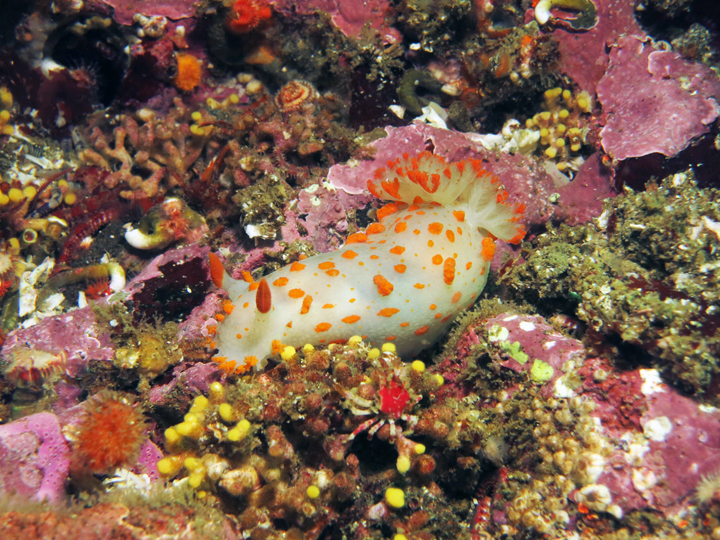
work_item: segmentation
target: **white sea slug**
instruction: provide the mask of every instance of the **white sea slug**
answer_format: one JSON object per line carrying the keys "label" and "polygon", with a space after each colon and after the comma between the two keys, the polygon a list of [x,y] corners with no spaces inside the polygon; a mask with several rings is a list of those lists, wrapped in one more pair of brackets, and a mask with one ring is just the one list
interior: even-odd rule
{"label": "white sea slug", "polygon": [[350,235],[345,246],[336,251],[317,255],[292,264],[266,276],[258,282],[234,280],[226,273],[217,257],[211,255],[211,271],[215,284],[227,291],[230,301],[216,330],[214,345],[219,351],[215,359],[224,369],[242,372],[279,352],[286,346],[299,347],[307,343],[316,345],[342,341],[359,334],[370,344],[378,346],[386,342],[395,343],[398,354],[408,359],[440,338],[458,314],[473,304],[486,283],[489,264],[493,257],[496,237],[516,244],[524,237],[524,229],[518,222],[524,209],[521,205],[514,208],[506,203],[507,193],[497,187],[497,179],[482,169],[481,162],[472,160],[448,164],[442,157],[424,151],[416,157],[403,156],[375,172],[374,180],[368,181],[368,188],[373,195],[391,202],[378,210],[378,221],[362,232]]}

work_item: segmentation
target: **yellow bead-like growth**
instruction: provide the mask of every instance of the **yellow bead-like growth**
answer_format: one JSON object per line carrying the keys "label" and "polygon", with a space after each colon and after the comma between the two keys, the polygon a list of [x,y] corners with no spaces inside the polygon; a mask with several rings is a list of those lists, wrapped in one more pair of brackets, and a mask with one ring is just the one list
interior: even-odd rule
{"label": "yellow bead-like growth", "polygon": [[384,343],[381,348],[382,352],[387,352],[396,353],[397,349],[395,345],[392,343]]}
{"label": "yellow bead-like growth", "polygon": [[24,198],[23,192],[20,189],[16,188],[11,188],[8,192],[8,196],[11,202],[16,203],[22,201]]}
{"label": "yellow bead-like growth", "polygon": [[423,362],[419,360],[416,360],[412,362],[411,367],[414,371],[421,373],[425,371],[426,366],[425,366],[424,362]]}
{"label": "yellow bead-like growth", "polygon": [[227,422],[231,422],[236,421],[236,415],[235,411],[231,405],[227,403],[221,403],[218,407],[218,413],[223,421]]}
{"label": "yellow bead-like growth", "polygon": [[225,388],[221,383],[216,381],[211,384],[209,388],[209,397],[211,402],[216,403],[222,403],[225,398]]}
{"label": "yellow bead-like growth", "polygon": [[201,469],[191,473],[188,477],[188,485],[194,489],[197,489],[201,485],[205,478],[206,474],[205,469]]}
{"label": "yellow bead-like growth", "polygon": [[191,115],[192,120],[196,123],[199,123],[202,119],[202,114],[198,111],[194,111]]}
{"label": "yellow bead-like growth", "polygon": [[182,439],[181,435],[177,431],[174,427],[171,427],[166,429],[164,433],[165,439],[167,445],[172,446],[178,444]]}
{"label": "yellow bead-like growth", "polygon": [[313,352],[315,349],[313,345],[309,344],[305,344],[302,348],[304,354],[306,354],[306,355]]}
{"label": "yellow bead-like growth", "polygon": [[199,439],[202,435],[204,431],[204,427],[199,421],[195,420],[188,421],[188,418],[197,418],[192,415],[188,414],[185,421],[175,426],[177,433],[182,436],[194,439]]}
{"label": "yellow bead-like growth", "polygon": [[0,206],[2,206],[7,205],[10,201],[9,197],[4,193],[0,192]]}
{"label": "yellow bead-like growth", "polygon": [[421,444],[422,443],[417,443],[414,447],[414,451],[417,455],[421,455],[425,453],[426,449],[425,445]]}
{"label": "yellow bead-like growth", "polygon": [[189,471],[193,471],[202,467],[202,462],[198,459],[194,457],[189,457],[184,460],[183,466]]}
{"label": "yellow bead-like growth", "polygon": [[406,473],[410,470],[411,463],[410,459],[406,456],[399,456],[396,462],[396,467],[398,471],[402,474]]}
{"label": "yellow bead-like growth", "polygon": [[355,335],[349,338],[347,343],[349,344],[347,345],[357,345],[363,341],[361,336]]}
{"label": "yellow bead-like growth", "polygon": [[444,378],[439,374],[435,374],[436,380],[438,384],[438,387],[441,387],[444,383]]}
{"label": "yellow bead-like growth", "polygon": [[70,191],[65,194],[63,198],[63,202],[68,205],[72,205],[76,203],[77,201],[77,195],[73,192]]}
{"label": "yellow bead-like growth", "polygon": [[183,468],[184,464],[184,459],[180,456],[170,456],[157,461],[157,469],[159,473],[163,476],[169,477],[175,475]]}
{"label": "yellow bead-like growth", "polygon": [[198,396],[194,398],[193,403],[190,409],[189,413],[194,413],[192,414],[200,413],[204,412],[207,408],[209,404],[209,400],[204,396]]}
{"label": "yellow bead-like growth", "polygon": [[392,487],[386,490],[385,496],[385,500],[388,505],[394,508],[402,508],[405,503],[405,498],[404,493],[401,489]]}
{"label": "yellow bead-like growth", "polygon": [[376,348],[373,348],[368,351],[368,358],[372,360],[372,359],[376,359],[380,357],[380,350]]}
{"label": "yellow bead-like growth", "polygon": [[590,101],[588,97],[584,95],[580,95],[577,100],[577,104],[580,109],[586,112],[589,112],[590,105]]}
{"label": "yellow bead-like growth", "polygon": [[6,109],[10,109],[13,104],[13,97],[10,91],[7,88],[3,87],[0,90],[0,104]]}
{"label": "yellow bead-like growth", "polygon": [[317,486],[313,485],[312,485],[307,488],[306,492],[307,496],[311,499],[315,499],[319,497],[320,495],[320,490]]}
{"label": "yellow bead-like growth", "polygon": [[242,419],[235,427],[228,431],[227,436],[228,440],[232,442],[237,442],[241,441],[246,438],[250,430],[251,426],[250,422],[246,419]]}
{"label": "yellow bead-like growth", "polygon": [[294,347],[290,346],[286,346],[282,351],[280,355],[281,357],[284,361],[288,361],[292,359],[296,355],[296,351]]}

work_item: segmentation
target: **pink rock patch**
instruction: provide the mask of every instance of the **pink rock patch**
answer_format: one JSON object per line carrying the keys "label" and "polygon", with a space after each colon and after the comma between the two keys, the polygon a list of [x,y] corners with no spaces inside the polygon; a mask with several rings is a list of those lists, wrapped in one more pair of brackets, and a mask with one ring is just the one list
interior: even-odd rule
{"label": "pink rock patch", "polygon": [[720,115],[720,83],[712,72],[702,64],[688,62],[676,53],[657,50],[638,37],[631,36],[620,39],[610,53],[610,66],[597,88],[598,97],[607,115],[607,123],[601,132],[602,146],[609,155],[619,160],[659,153],[668,156],[673,156],[687,147],[694,138],[709,131],[709,125]]}
{"label": "pink rock patch", "polygon": [[194,16],[197,8],[202,3],[197,0],[144,0],[140,1],[130,0],[103,0],[104,3],[114,8],[114,13],[113,18],[118,24],[129,25],[133,25],[133,17],[137,13],[147,16],[164,16],[170,19],[180,19]]}
{"label": "pink rock patch", "polygon": [[64,486],[69,471],[70,451],[61,432],[57,418],[52,413],[40,413],[0,426],[0,495],[30,498],[40,501],[44,499],[56,502],[64,495]]}

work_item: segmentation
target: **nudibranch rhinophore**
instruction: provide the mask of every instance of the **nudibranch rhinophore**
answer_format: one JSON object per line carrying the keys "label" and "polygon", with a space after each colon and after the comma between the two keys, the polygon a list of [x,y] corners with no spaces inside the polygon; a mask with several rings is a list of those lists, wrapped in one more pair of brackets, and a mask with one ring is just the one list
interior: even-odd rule
{"label": "nudibranch rhinophore", "polygon": [[508,194],[498,187],[498,180],[483,169],[480,161],[472,160],[449,163],[439,156],[424,152],[414,158],[405,154],[377,171],[367,187],[373,195],[390,202],[378,210],[378,222],[369,225],[365,231],[350,235],[344,247],[293,263],[255,282],[246,274],[246,280],[234,280],[226,273],[217,257],[211,255],[211,272],[216,285],[226,290],[230,300],[215,331],[214,346],[220,351],[215,359],[224,368],[242,372],[281,351],[284,346],[317,345],[346,340],[353,335],[361,335],[367,343],[379,346],[386,342],[395,343],[398,354],[408,359],[440,338],[458,314],[473,304],[485,285],[497,238],[517,244],[524,236],[524,228],[519,222],[524,206],[513,207],[506,202]]}

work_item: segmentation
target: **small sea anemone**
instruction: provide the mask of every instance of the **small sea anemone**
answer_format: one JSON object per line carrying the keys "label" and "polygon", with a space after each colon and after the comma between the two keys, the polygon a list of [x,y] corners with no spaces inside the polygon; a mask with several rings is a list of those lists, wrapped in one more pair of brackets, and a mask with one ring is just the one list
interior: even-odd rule
{"label": "small sea anemone", "polygon": [[720,500],[720,472],[716,472],[715,474],[707,476],[703,476],[696,488],[696,499],[701,504]]}
{"label": "small sea anemone", "polygon": [[272,15],[271,9],[264,0],[234,0],[229,9],[226,18],[226,24],[228,29],[234,33],[246,33],[255,29],[262,23],[270,19]]}
{"label": "small sea anemone", "polygon": [[103,391],[85,402],[83,416],[79,423],[73,427],[70,437],[73,442],[73,469],[77,471],[86,471],[96,474],[107,474],[122,466],[131,465],[135,460],[146,437],[146,425],[141,411],[128,396],[110,391]]}
{"label": "small sea anemone", "polygon": [[189,92],[195,89],[200,83],[202,75],[202,63],[198,58],[191,54],[187,53],[183,53],[176,56],[177,64],[177,72],[174,81],[175,86],[181,90]]}
{"label": "small sea anemone", "polygon": [[280,112],[285,113],[298,110],[306,103],[316,98],[317,92],[311,84],[305,81],[299,80],[293,80],[282,87],[275,98],[275,102],[277,107]]}

